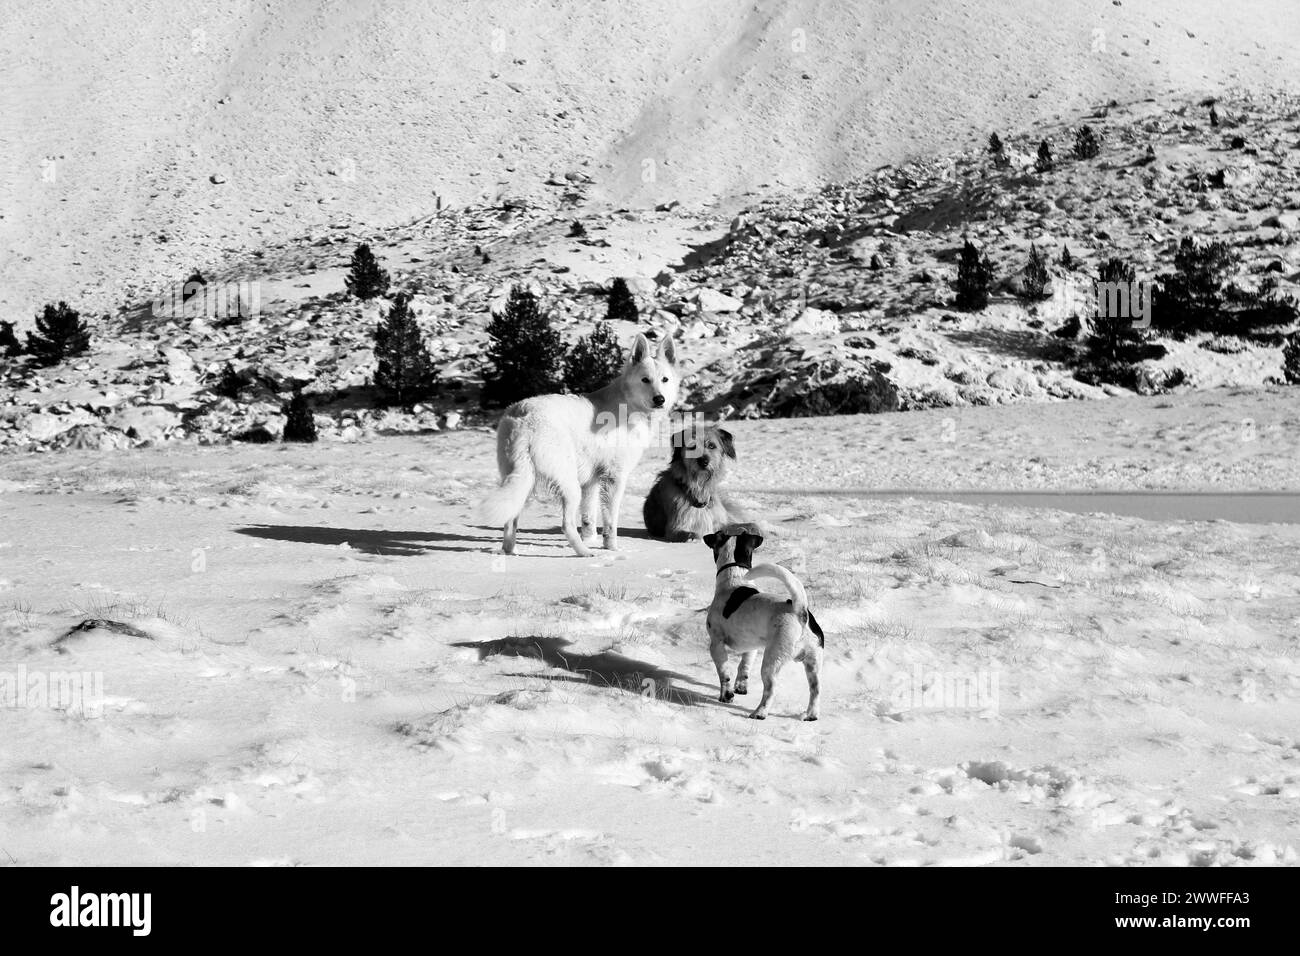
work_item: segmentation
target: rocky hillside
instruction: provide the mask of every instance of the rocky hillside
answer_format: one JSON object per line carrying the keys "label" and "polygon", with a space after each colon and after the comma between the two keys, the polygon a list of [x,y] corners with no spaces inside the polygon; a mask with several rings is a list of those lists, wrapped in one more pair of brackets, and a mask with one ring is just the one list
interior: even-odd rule
{"label": "rocky hillside", "polygon": [[[1225,98],[1212,105],[1200,99],[1111,104],[1063,123],[1000,132],[1005,154],[994,158],[983,148],[898,166],[815,190],[765,190],[735,217],[668,204],[649,212],[601,204],[589,176],[555,176],[533,195],[439,213],[390,230],[362,233],[340,224],[232,259],[206,276],[210,289],[251,282],[258,290],[256,315],[214,316],[207,295],[171,311],[165,287],[96,324],[92,353],[50,369],[14,359],[3,374],[12,402],[0,415],[0,445],[7,447],[113,447],[178,439],[276,438],[282,426],[281,406],[294,386],[306,386],[325,439],[487,422],[477,397],[486,324],[515,284],[537,292],[570,342],[603,314],[609,279],[626,276],[648,326],[679,339],[687,371],[685,404],[735,418],[1102,397],[1127,390],[1076,379],[1078,345],[1068,319],[1087,315],[1087,289],[1101,259],[1123,257],[1146,279],[1170,271],[1180,238],[1221,239],[1241,255],[1232,283],[1286,299],[1300,277],[1300,101],[1281,95]],[[345,267],[357,241],[369,241],[411,302],[445,383],[439,398],[411,414],[374,408],[371,332],[388,301],[358,302],[344,292]],[[1142,391],[1267,384],[1283,380],[1281,343],[1293,326],[1281,325],[1258,334],[1163,336],[1164,357],[1143,364],[1136,388]],[[972,312],[954,308],[955,258],[966,235],[988,254],[997,280],[989,306]],[[1018,294],[1031,242],[1051,263],[1046,298],[1028,302]],[[1070,155],[1075,133],[1085,122],[1099,133],[1101,154],[1088,160]],[[243,383],[236,400],[218,395],[217,380],[228,362]],[[1031,158],[1045,139],[1058,157],[1053,169],[1038,171]],[[1060,265],[1067,245],[1073,265]]]}

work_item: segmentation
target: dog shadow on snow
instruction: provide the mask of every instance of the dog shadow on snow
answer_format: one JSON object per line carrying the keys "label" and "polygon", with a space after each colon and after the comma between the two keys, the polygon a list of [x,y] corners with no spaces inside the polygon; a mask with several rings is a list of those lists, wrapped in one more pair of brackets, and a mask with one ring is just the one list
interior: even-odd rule
{"label": "dog shadow on snow", "polygon": [[[334,546],[347,545],[355,550],[371,554],[389,556],[413,556],[432,551],[463,552],[481,552],[490,547],[500,548],[501,534],[499,529],[479,528],[484,534],[430,531],[404,531],[262,524],[236,528],[235,533],[263,539]],[[519,544],[527,557],[572,557],[572,552],[560,529],[519,530]],[[648,538],[647,533],[642,529],[620,530],[620,538]],[[533,550],[537,545],[550,546],[546,552]]]}
{"label": "dog shadow on snow", "polygon": [[630,694],[690,706],[716,703],[716,695],[700,693],[682,685],[707,686],[686,675],[607,651],[594,654],[587,654],[565,650],[572,642],[556,637],[510,637],[479,642],[454,642],[452,646],[477,650],[480,661],[495,656],[520,657],[537,659],[554,668],[567,671],[569,675],[512,674],[506,676],[582,683],[601,688],[615,688]]}

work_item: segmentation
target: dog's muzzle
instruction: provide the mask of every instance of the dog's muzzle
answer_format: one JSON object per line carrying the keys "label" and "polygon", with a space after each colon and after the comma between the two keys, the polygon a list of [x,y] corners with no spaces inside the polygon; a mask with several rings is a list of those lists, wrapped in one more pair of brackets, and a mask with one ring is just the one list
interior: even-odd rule
{"label": "dog's muzzle", "polygon": [[656,395],[653,399],[653,403],[654,407],[659,408],[663,407],[665,403],[665,397],[661,395]]}

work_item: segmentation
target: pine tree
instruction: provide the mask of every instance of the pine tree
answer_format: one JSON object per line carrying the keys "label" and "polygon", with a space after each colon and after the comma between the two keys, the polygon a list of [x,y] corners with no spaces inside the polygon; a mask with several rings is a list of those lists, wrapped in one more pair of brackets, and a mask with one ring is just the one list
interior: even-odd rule
{"label": "pine tree", "polygon": [[1041,172],[1050,171],[1054,166],[1054,160],[1050,146],[1047,140],[1043,140],[1040,144],[1037,154],[1036,165],[1036,169]]}
{"label": "pine tree", "polygon": [[89,328],[81,321],[79,313],[60,300],[57,306],[48,304],[44,306],[43,314],[36,317],[36,331],[27,333],[27,352],[36,357],[42,365],[55,365],[67,358],[87,351],[90,343]]}
{"label": "pine tree", "polygon": [[374,349],[376,368],[373,383],[382,404],[409,407],[432,394],[437,387],[437,372],[409,305],[410,295],[400,292],[374,332]]}
{"label": "pine tree", "polygon": [[[1091,333],[1088,340],[1089,356],[1098,362],[1113,363],[1133,361],[1133,346],[1142,339],[1141,331],[1135,328],[1132,316],[1116,310],[1114,315],[1108,314],[1100,308],[1100,295],[1091,315]],[[1113,283],[1119,285],[1132,288],[1137,275],[1133,266],[1117,258],[1109,258],[1099,268],[1097,282],[1099,286]]]}
{"label": "pine tree", "polygon": [[1102,309],[1101,286],[1113,284],[1135,288],[1136,272],[1131,265],[1118,258],[1110,258],[1099,267],[1097,283],[1098,294],[1091,316],[1089,333],[1085,340],[1077,377],[1091,384],[1108,383],[1130,388],[1136,387],[1138,379],[1137,363],[1149,358],[1159,358],[1167,352],[1163,346],[1148,341],[1146,331],[1135,326],[1133,316],[1117,309],[1111,315]]}
{"label": "pine tree", "polygon": [[282,411],[286,418],[282,439],[285,442],[293,442],[312,443],[318,440],[317,428],[309,401],[299,385],[294,390],[291,400],[283,406]]}
{"label": "pine tree", "polygon": [[1068,244],[1065,244],[1059,262],[1061,267],[1065,269],[1073,269],[1075,265],[1075,261],[1068,248]]}
{"label": "pine tree", "polygon": [[1023,297],[1029,299],[1041,299],[1050,295],[1051,279],[1046,259],[1037,249],[1035,244],[1031,243],[1029,259],[1024,269],[1023,286]]}
{"label": "pine tree", "polygon": [[552,327],[549,316],[541,311],[536,297],[526,290],[516,287],[512,290],[504,311],[490,322],[487,330],[490,340],[487,350],[487,362],[484,368],[483,405],[502,406],[533,396],[561,391],[563,384],[564,348],[558,332]]}
{"label": "pine tree", "polygon": [[969,239],[965,239],[958,266],[956,304],[959,309],[970,311],[982,309],[988,304],[989,290],[993,275],[991,263],[986,255],[982,255]]}
{"label": "pine tree", "polygon": [[21,353],[22,347],[14,331],[14,324],[6,321],[0,321],[0,353],[8,357],[12,357]]}
{"label": "pine tree", "polygon": [[1189,235],[1181,240],[1174,259],[1175,272],[1161,276],[1153,306],[1153,325],[1181,336],[1222,325],[1226,317],[1224,285],[1241,260],[1235,249],[1220,240],[1199,244]]}
{"label": "pine tree", "polygon": [[231,363],[227,362],[219,374],[218,378],[213,390],[218,395],[234,400],[238,399],[244,385],[243,379],[236,371]]}
{"label": "pine tree", "polygon": [[1300,385],[1300,332],[1293,332],[1287,339],[1283,349],[1283,371],[1286,382],[1291,385]]}
{"label": "pine tree", "polygon": [[580,220],[574,220],[568,233],[567,236],[571,238],[584,238],[588,235],[584,225]]}
{"label": "pine tree", "polygon": [[351,260],[349,273],[345,278],[345,286],[349,294],[363,301],[388,295],[390,281],[388,273],[380,267],[368,244],[362,243],[357,246]]}
{"label": "pine tree", "polygon": [[1003,144],[996,132],[994,132],[989,136],[988,147],[989,154],[997,154],[1003,151]]}
{"label": "pine tree", "polygon": [[182,288],[182,302],[187,302],[195,296],[200,294],[207,287],[207,282],[199,270],[195,270],[184,282]]}
{"label": "pine tree", "polygon": [[1091,159],[1100,154],[1100,140],[1092,128],[1085,124],[1077,130],[1074,146],[1074,153],[1077,159]]}
{"label": "pine tree", "polygon": [[598,322],[588,336],[580,338],[568,355],[565,364],[564,384],[567,391],[576,394],[585,394],[595,391],[608,383],[620,373],[624,364],[623,352],[612,329],[607,322]]}
{"label": "pine tree", "polygon": [[625,280],[621,277],[613,279],[607,301],[606,322],[625,321],[636,324],[639,320],[639,311],[634,298],[629,289]]}
{"label": "pine tree", "polygon": [[1209,120],[1211,128],[1216,128],[1220,125],[1219,116],[1215,107],[1211,104],[1209,115]]}

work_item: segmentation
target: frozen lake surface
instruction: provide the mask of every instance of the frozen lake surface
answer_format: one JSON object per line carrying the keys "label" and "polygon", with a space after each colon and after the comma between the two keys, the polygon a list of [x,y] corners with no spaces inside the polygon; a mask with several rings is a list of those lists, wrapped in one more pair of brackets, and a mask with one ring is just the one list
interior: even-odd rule
{"label": "frozen lake surface", "polygon": [[820,494],[877,499],[892,498],[936,499],[983,506],[1046,508],[1078,514],[1109,514],[1158,521],[1227,521],[1249,524],[1300,524],[1300,493],[1292,491],[1266,492],[1070,491],[1048,490],[1002,491],[969,490],[839,489],[820,492],[808,488],[798,493],[813,495]]}

